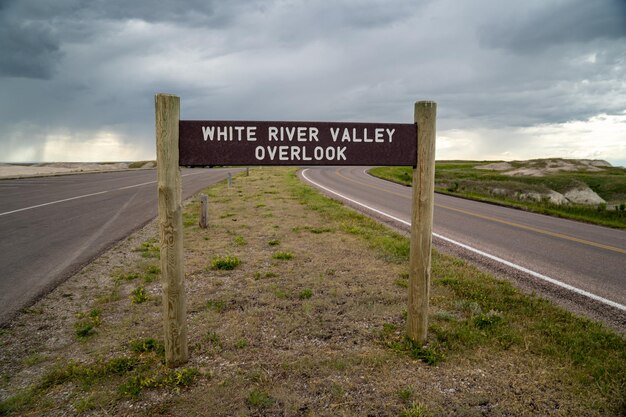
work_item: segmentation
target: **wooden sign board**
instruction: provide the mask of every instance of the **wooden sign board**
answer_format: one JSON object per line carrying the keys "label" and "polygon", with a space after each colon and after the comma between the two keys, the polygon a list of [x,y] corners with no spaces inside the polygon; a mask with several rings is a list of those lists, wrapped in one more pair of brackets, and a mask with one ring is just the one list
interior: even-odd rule
{"label": "wooden sign board", "polygon": [[166,365],[174,367],[185,363],[188,359],[183,253],[183,233],[180,166],[237,165],[414,165],[409,272],[407,336],[417,343],[425,343],[427,335],[430,280],[435,156],[436,102],[424,101],[415,103],[415,124],[387,124],[304,122],[180,121],[180,98],[174,95],[156,94],[155,101],[157,159],[161,265],[163,289],[163,306]]}
{"label": "wooden sign board", "polygon": [[295,122],[210,121],[179,121],[179,150],[181,166],[242,165],[403,165],[416,166],[416,124],[363,123]]}

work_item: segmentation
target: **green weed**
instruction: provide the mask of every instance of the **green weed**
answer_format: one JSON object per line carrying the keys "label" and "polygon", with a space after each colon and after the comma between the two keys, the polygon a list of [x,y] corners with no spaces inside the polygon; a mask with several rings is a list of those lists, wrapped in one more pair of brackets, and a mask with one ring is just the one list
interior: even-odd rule
{"label": "green weed", "polygon": [[145,289],[142,285],[131,292],[130,299],[131,297],[131,302],[134,304],[139,304],[149,300],[149,298],[145,291]]}
{"label": "green weed", "polygon": [[414,402],[411,406],[405,409],[400,413],[400,417],[430,417],[433,415],[422,405]]}
{"label": "green weed", "polygon": [[253,389],[249,394],[246,401],[249,406],[255,408],[265,408],[271,406],[274,402],[273,398],[266,392],[258,389]]}
{"label": "green weed", "polygon": [[143,279],[145,283],[149,283],[152,282],[158,278],[161,272],[160,267],[159,267],[155,265],[147,265],[144,271]]}
{"label": "green weed", "polygon": [[309,299],[313,296],[313,292],[311,289],[305,288],[307,289],[303,289],[299,294],[299,299],[302,300]]}
{"label": "green weed", "polygon": [[94,334],[95,334],[95,327],[99,326],[102,322],[101,317],[101,310],[97,309],[93,309],[86,313],[79,313],[76,315],[78,320],[74,325],[75,335],[79,338],[85,338]]}
{"label": "green weed", "polygon": [[141,256],[145,258],[160,258],[160,250],[159,245],[156,244],[156,239],[151,239],[145,242],[144,242],[137,248],[135,250],[140,252]]}
{"label": "green weed", "polygon": [[294,257],[293,253],[285,251],[281,251],[273,253],[272,257],[273,259],[282,260],[289,260],[293,258]]}
{"label": "green weed", "polygon": [[212,259],[211,264],[211,269],[218,270],[232,270],[242,263],[239,258],[235,256],[217,256]]}
{"label": "green weed", "polygon": [[223,300],[216,299],[218,300],[208,300],[207,303],[207,307],[208,309],[216,312],[221,313],[226,309],[226,302]]}
{"label": "green weed", "polygon": [[163,356],[165,352],[164,345],[160,342],[153,338],[144,338],[131,341],[129,345],[131,351],[136,353],[140,353],[155,352],[159,356]]}

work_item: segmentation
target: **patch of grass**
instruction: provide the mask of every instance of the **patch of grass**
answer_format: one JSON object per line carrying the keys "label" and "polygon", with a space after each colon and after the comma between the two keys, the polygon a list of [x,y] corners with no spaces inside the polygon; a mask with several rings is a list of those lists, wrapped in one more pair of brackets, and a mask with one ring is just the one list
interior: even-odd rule
{"label": "patch of grass", "polygon": [[30,367],[46,361],[48,358],[45,356],[39,353],[34,353],[24,359],[23,362],[25,366]]}
{"label": "patch of grass", "polygon": [[209,310],[214,311],[218,313],[222,313],[226,308],[226,303],[224,300],[218,299],[214,299],[216,300],[208,300],[207,303],[207,307]]}
{"label": "patch of grass", "polygon": [[179,388],[189,386],[200,373],[196,368],[183,368],[178,370],[174,370],[162,371],[158,373],[150,375],[134,375],[129,378],[119,387],[118,391],[121,396],[129,398],[137,398],[143,389],[149,389],[169,387]]}
{"label": "patch of grass", "polygon": [[150,283],[154,281],[160,276],[161,270],[159,266],[153,265],[147,265],[144,271],[143,278],[143,279],[145,283]]}
{"label": "patch of grass", "polygon": [[406,408],[400,413],[400,417],[431,417],[432,415],[426,408],[426,407],[418,403],[413,403],[410,407]]}
{"label": "patch of grass", "polygon": [[240,246],[244,246],[248,244],[247,240],[242,236],[236,236],[233,240],[236,245]]}
{"label": "patch of grass", "polygon": [[130,296],[132,304],[139,304],[149,300],[149,298],[145,291],[145,287],[141,286],[139,287],[138,287],[132,291]]}
{"label": "patch of grass", "polygon": [[76,316],[78,320],[74,324],[75,335],[79,338],[86,338],[96,333],[95,328],[101,324],[101,310],[97,309],[93,309],[86,313],[78,313]]}
{"label": "patch of grass", "polygon": [[414,358],[420,360],[429,365],[437,365],[446,358],[442,350],[435,346],[426,345],[424,346],[419,346],[407,337],[402,337],[400,340],[396,337],[385,342],[388,347],[398,352],[405,352]]}
{"label": "patch of grass", "polygon": [[280,240],[276,239],[271,239],[273,240],[268,241],[268,244],[271,246],[276,246],[280,244]]}
{"label": "patch of grass", "polygon": [[134,340],[129,343],[130,350],[135,353],[140,353],[155,352],[159,356],[164,356],[165,351],[164,344],[153,338],[145,338],[141,339]]}
{"label": "patch of grass", "polygon": [[151,239],[144,242],[137,248],[135,250],[139,252],[143,258],[160,258],[160,249],[156,239]]}
{"label": "patch of grass", "polygon": [[279,287],[275,287],[274,289],[274,293],[276,297],[280,299],[284,299],[288,298],[288,294],[284,289]]}
{"label": "patch of grass", "polygon": [[213,346],[221,348],[222,344],[220,336],[214,331],[208,331],[205,337],[206,341],[208,341]]}
{"label": "patch of grass", "polygon": [[[495,171],[476,169],[475,167],[486,163],[478,161],[438,161],[436,165],[435,180],[435,190],[441,193],[459,196],[475,200],[499,204],[539,213],[617,228],[626,228],[626,211],[619,209],[626,199],[626,169],[618,167],[606,167],[600,172],[588,172],[582,171],[549,173],[542,177],[530,176],[508,176]],[[608,210],[603,205],[598,207],[572,204],[566,205],[557,205],[544,201],[530,201],[519,198],[529,192],[544,193],[551,189],[562,193],[581,185],[589,187],[616,209]],[[372,175],[402,184],[410,186],[412,181],[412,167],[377,167],[369,171]],[[540,167],[548,162],[535,160],[511,164],[517,167],[528,166]],[[500,190],[496,194],[493,190]]]}
{"label": "patch of grass", "polygon": [[299,295],[299,299],[302,300],[309,299],[313,296],[313,292],[311,289],[307,288],[300,291]]}
{"label": "patch of grass", "polygon": [[272,257],[273,259],[282,260],[289,260],[293,258],[294,257],[293,253],[286,251],[280,251],[273,253]]}
{"label": "patch of grass", "polygon": [[218,270],[232,270],[242,263],[239,258],[235,256],[217,256],[212,259],[211,264],[211,269]]}
{"label": "patch of grass", "polygon": [[398,395],[403,402],[407,403],[412,399],[414,395],[414,391],[412,387],[407,387],[398,391]]}
{"label": "patch of grass", "polygon": [[394,281],[394,282],[396,285],[402,288],[408,288],[408,280],[400,278],[399,278]]}
{"label": "patch of grass", "polygon": [[408,259],[409,247],[409,240],[400,234],[377,222],[343,206],[342,204],[323,195],[312,188],[301,183],[295,174],[289,176],[288,184],[291,192],[297,200],[307,208],[320,214],[330,224],[338,224],[340,230],[351,234],[363,239],[374,249],[380,251],[381,255],[385,260],[395,263],[403,263]]}
{"label": "patch of grass", "polygon": [[136,272],[132,272],[126,273],[119,272],[119,273],[114,274],[114,279],[117,281],[132,281],[138,279],[140,276],[140,274]]}
{"label": "patch of grass", "polygon": [[240,339],[235,343],[235,347],[238,349],[243,349],[247,347],[248,345],[248,341],[245,339]]}
{"label": "patch of grass", "polygon": [[250,407],[259,409],[260,408],[265,408],[270,406],[274,403],[274,399],[265,391],[260,390],[255,388],[249,394],[246,400],[246,402]]}
{"label": "patch of grass", "polygon": [[193,204],[195,210],[191,211],[184,211],[183,214],[183,226],[185,227],[189,227],[193,226],[198,225],[199,221],[198,216],[198,204]]}

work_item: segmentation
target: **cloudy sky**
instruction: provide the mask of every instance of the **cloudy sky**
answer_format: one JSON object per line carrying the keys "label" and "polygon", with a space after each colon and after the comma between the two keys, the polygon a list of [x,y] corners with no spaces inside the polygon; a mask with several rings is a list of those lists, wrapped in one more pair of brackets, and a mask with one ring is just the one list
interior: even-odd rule
{"label": "cloudy sky", "polygon": [[426,99],[438,102],[438,159],[523,159],[544,157],[599,158],[626,167],[626,0],[467,0],[262,0],[163,0],[156,2],[145,0],[0,0],[0,162],[50,161],[97,161],[154,159],[154,93],[167,92],[181,96],[181,119],[303,120],[326,121],[412,122],[413,102]]}

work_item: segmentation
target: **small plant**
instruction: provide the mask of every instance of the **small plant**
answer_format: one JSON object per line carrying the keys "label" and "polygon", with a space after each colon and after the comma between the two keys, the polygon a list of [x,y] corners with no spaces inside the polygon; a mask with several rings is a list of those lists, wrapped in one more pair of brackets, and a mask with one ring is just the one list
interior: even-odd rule
{"label": "small plant", "polygon": [[273,259],[282,260],[289,260],[293,258],[294,254],[290,252],[278,251],[280,252],[275,252],[272,256]]}
{"label": "small plant", "polygon": [[308,299],[309,299],[313,296],[313,292],[312,290],[307,288],[308,289],[303,289],[299,294],[299,299],[303,300]]}
{"label": "small plant", "polygon": [[225,310],[226,306],[226,305],[225,301],[221,300],[211,300],[207,301],[207,308],[210,310],[215,311],[219,313],[221,313]]}
{"label": "small plant", "polygon": [[436,313],[435,313],[433,317],[435,320],[451,322],[458,320],[456,316],[450,312],[446,311],[440,311]]}
{"label": "small plant", "polygon": [[493,310],[492,310],[487,313],[482,313],[474,318],[474,323],[478,329],[485,329],[491,327],[500,323],[503,319],[501,313]]}
{"label": "small plant", "polygon": [[287,292],[283,289],[278,287],[274,289],[274,293],[277,298],[282,299],[286,299],[288,296]]}
{"label": "small plant", "polygon": [[140,274],[136,272],[125,273],[120,273],[115,276],[115,280],[120,281],[131,281],[136,279],[140,277]]}
{"label": "small plant", "polygon": [[275,273],[270,271],[265,274],[265,278],[273,278],[278,277],[278,274]]}
{"label": "small plant", "polygon": [[243,339],[239,339],[235,344],[235,347],[238,349],[243,349],[247,347],[248,345],[248,344],[247,340]]}
{"label": "small plant", "polygon": [[248,244],[248,243],[244,237],[242,236],[237,236],[233,239],[235,244],[239,246],[244,246]]}
{"label": "small plant", "polygon": [[145,338],[131,341],[129,345],[131,350],[136,353],[156,352],[159,356],[164,354],[164,345],[160,342],[152,338]]}
{"label": "small plant", "polygon": [[271,240],[267,243],[271,246],[276,246],[280,244],[280,240],[276,239],[272,239],[274,240]]}
{"label": "small plant", "polygon": [[431,415],[423,405],[417,403],[413,403],[409,408],[407,408],[401,412],[400,417],[430,417]]}
{"label": "small plant", "polygon": [[264,408],[272,405],[274,401],[270,395],[266,392],[262,391],[258,389],[253,389],[248,396],[246,401],[249,406],[256,408]]}
{"label": "small plant", "polygon": [[142,257],[147,258],[160,258],[160,249],[156,242],[155,238],[142,243],[136,250],[140,252]]}
{"label": "small plant", "polygon": [[[444,354],[434,346],[420,346],[407,337],[406,336],[400,341],[390,341],[386,342],[386,345],[397,352],[406,352],[414,358],[422,361],[429,365],[435,365],[444,360]],[[383,332],[383,338],[391,336],[388,332]]]}
{"label": "small plant", "polygon": [[137,366],[138,362],[136,359],[132,358],[122,357],[111,359],[106,365],[104,369],[103,374],[107,375],[113,374],[120,375],[128,372],[132,370]]}
{"label": "small plant", "polygon": [[399,278],[394,281],[394,283],[399,287],[404,288],[408,288],[408,281],[404,279],[400,278]]}
{"label": "small plant", "polygon": [[144,282],[148,283],[152,282],[156,279],[157,279],[161,271],[159,267],[155,265],[148,265],[145,270],[145,273],[143,278]]}
{"label": "small plant", "polygon": [[213,258],[211,264],[211,268],[217,270],[232,270],[237,267],[241,263],[240,259],[235,256],[218,256]]}
{"label": "small plant", "polygon": [[101,317],[101,310],[97,309],[93,309],[87,313],[79,313],[76,315],[79,320],[74,325],[76,337],[83,338],[90,336],[95,333],[95,327],[99,326],[102,322]]}
{"label": "small plant", "polygon": [[76,336],[80,338],[84,338],[89,336],[95,333],[94,326],[91,322],[79,322],[75,323],[75,332]]}
{"label": "small plant", "polygon": [[137,304],[139,304],[149,300],[149,298],[145,292],[145,289],[142,285],[131,292],[131,296],[130,296],[132,303]]}
{"label": "small plant", "polygon": [[407,387],[398,391],[398,394],[402,401],[406,402],[407,404],[412,397],[413,397],[414,393],[413,389],[411,387]]}
{"label": "small plant", "polygon": [[222,346],[221,338],[220,337],[217,333],[213,331],[209,331],[206,336],[206,340],[214,346],[219,347],[221,348]]}

